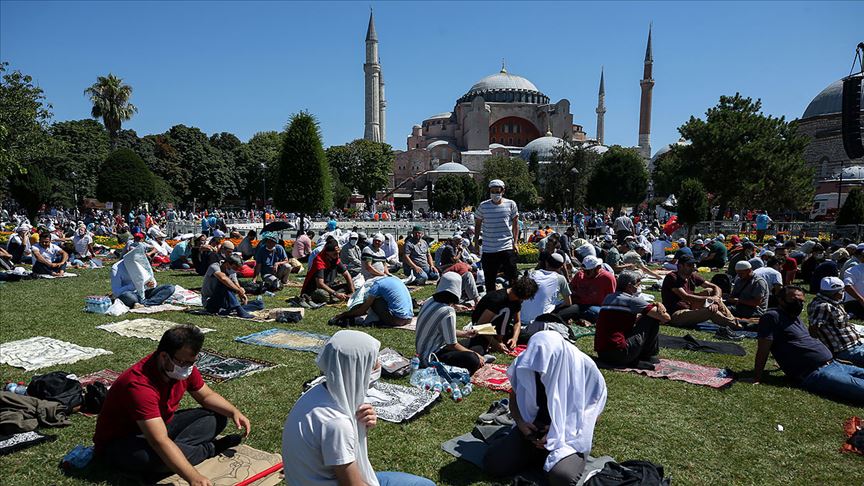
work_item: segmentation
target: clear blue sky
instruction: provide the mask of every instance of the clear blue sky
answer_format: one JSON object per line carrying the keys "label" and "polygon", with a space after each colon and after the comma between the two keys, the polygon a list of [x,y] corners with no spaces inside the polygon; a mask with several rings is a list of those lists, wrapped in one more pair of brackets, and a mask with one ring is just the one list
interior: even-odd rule
{"label": "clear blue sky", "polygon": [[[593,137],[600,65],[606,69],[606,143],[633,146],[637,142],[640,77],[649,22],[654,22],[654,94],[652,147],[678,140],[677,127],[692,115],[701,115],[722,95],[737,92],[763,100],[765,112],[796,119],[820,90],[849,72],[855,45],[864,39],[864,2],[774,2],[756,3],[660,2],[552,3],[528,2],[373,2],[388,100],[387,142],[402,150],[412,125],[435,113],[452,110],[455,100],[480,78],[498,71],[503,56],[510,72],[530,79],[554,101],[569,98],[575,120]],[[34,77],[54,106],[55,120],[86,118],[90,108],[83,92],[98,76],[112,72],[133,86],[139,113],[125,125],[142,135],[162,132],[177,123],[195,126],[210,134],[227,130],[246,140],[258,131],[281,130],[292,113],[307,109],[320,119],[325,145],[340,144],[363,136],[363,85],[364,39],[369,10],[369,2],[318,3],[260,2],[4,2],[0,3],[0,58]]]}

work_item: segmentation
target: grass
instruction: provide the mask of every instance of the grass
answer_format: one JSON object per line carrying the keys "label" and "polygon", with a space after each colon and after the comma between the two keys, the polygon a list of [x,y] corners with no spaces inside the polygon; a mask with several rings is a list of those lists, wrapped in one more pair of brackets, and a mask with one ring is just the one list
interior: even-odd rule
{"label": "grass", "polygon": [[[863,457],[837,452],[843,441],[842,421],[863,411],[854,407],[823,399],[789,386],[779,371],[770,374],[760,386],[738,381],[725,391],[611,371],[602,371],[609,389],[607,405],[595,432],[593,455],[610,455],[618,460],[643,459],[662,464],[676,484],[698,485],[739,484],[864,485]],[[39,370],[38,374],[59,369],[82,375],[107,367],[121,371],[156,348],[153,341],[122,337],[93,327],[120,319],[82,312],[84,297],[109,291],[109,269],[77,271],[79,278],[29,281],[0,285],[0,342],[41,335],[111,350],[113,354],[58,367]],[[207,334],[205,347],[241,356],[258,358],[284,364],[280,368],[212,386],[239,407],[252,421],[251,447],[279,452],[283,420],[301,392],[301,384],[318,374],[313,354],[234,343],[233,338],[273,327],[275,323],[257,323],[173,312],[151,317],[215,328],[217,332]],[[369,434],[371,461],[376,470],[400,470],[428,477],[440,484],[494,484],[471,464],[456,460],[441,450],[440,443],[471,430],[474,421],[500,393],[477,389],[460,405],[445,398],[411,423],[398,425],[383,422]],[[69,484],[122,482],[104,470],[91,467],[79,477],[65,476],[57,466],[64,454],[77,444],[90,444],[96,420],[76,414],[71,427],[43,431],[58,436],[58,440],[0,458],[3,484]],[[663,349],[663,356],[706,365],[727,367],[745,377],[752,371],[755,340],[742,342],[749,355],[742,357]],[[414,353],[414,334],[406,331],[371,329],[368,333],[407,356]],[[332,334],[336,329],[325,324],[338,309],[326,308],[309,312],[303,321],[283,327]],[[201,277],[171,271],[158,274],[159,282],[199,288]],[[2,382],[28,380],[33,374],[0,364]],[[291,288],[265,300],[268,307],[276,307],[298,290]],[[583,338],[578,343],[582,351],[592,354],[592,340]],[[662,332],[680,336],[687,332],[665,327]],[[432,290],[426,287],[417,297],[426,297]],[[786,429],[782,433],[775,429],[779,423]],[[767,368],[777,369],[772,359]]]}

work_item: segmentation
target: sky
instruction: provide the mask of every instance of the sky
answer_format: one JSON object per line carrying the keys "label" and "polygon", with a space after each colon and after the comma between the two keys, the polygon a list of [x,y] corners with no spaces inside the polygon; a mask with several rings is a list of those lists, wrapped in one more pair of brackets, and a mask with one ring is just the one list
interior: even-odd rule
{"label": "sky", "polygon": [[374,13],[387,100],[387,143],[404,150],[411,126],[434,114],[452,110],[456,100],[481,78],[499,71],[504,58],[508,72],[528,78],[554,102],[568,98],[575,123],[583,125],[588,137],[596,136],[596,102],[601,65],[605,70],[606,91],[605,144],[637,145],[641,74],[649,24],[653,22],[654,86],[651,144],[655,150],[680,138],[676,128],[693,116],[701,116],[724,95],[740,94],[762,99],[764,113],[791,119],[800,117],[810,100],[832,82],[849,74],[856,44],[864,39],[864,2],[443,2],[190,2],[150,2],[0,1],[0,59],[29,75],[44,90],[57,121],[86,118],[91,108],[83,92],[100,75],[114,74],[133,87],[138,113],[123,126],[143,135],[164,132],[177,123],[197,127],[209,134],[226,131],[246,140],[259,131],[282,130],[292,114],[306,109],[319,119],[325,146],[342,144],[363,136],[365,36],[371,4]]}

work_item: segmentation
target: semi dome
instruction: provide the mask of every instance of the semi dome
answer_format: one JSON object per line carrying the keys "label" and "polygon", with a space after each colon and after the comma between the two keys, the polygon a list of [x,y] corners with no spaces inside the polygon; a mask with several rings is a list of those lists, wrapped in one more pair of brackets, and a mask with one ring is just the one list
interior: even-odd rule
{"label": "semi dome", "polygon": [[[819,116],[835,114],[840,114],[842,110],[842,88],[843,84],[842,80],[838,80],[828,86],[813,99],[806,108],[802,117],[804,119]],[[861,99],[862,110],[864,110],[864,90],[862,90]],[[864,85],[864,79],[861,84]]]}
{"label": "semi dome", "polygon": [[431,143],[426,147],[427,151],[440,146],[446,146],[450,145],[450,142],[443,140],[437,140]]}
{"label": "semi dome", "polygon": [[449,162],[442,164],[430,172],[434,173],[443,174],[470,174],[471,171],[465,166],[459,163],[455,162]]}
{"label": "semi dome", "polygon": [[547,133],[547,135],[533,140],[526,145],[520,152],[520,157],[525,160],[529,160],[531,153],[536,153],[539,161],[546,162],[552,160],[555,154],[555,149],[563,145],[564,144],[564,140]]}
{"label": "semi dome", "polygon": [[[842,176],[843,180],[864,180],[864,166],[858,165],[853,166],[842,168]],[[834,173],[831,180],[839,180],[840,176],[840,171]]]}
{"label": "semi dome", "polygon": [[464,102],[472,100],[475,96],[482,96],[487,102],[504,102],[527,103],[545,104],[549,103],[549,98],[542,93],[533,83],[524,77],[508,73],[503,67],[500,72],[483,78],[473,85],[469,90],[458,102]]}

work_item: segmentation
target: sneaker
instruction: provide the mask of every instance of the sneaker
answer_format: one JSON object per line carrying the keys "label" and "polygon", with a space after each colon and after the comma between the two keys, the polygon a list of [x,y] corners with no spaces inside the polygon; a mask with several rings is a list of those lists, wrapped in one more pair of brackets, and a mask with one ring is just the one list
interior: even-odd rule
{"label": "sneaker", "polygon": [[509,413],[509,399],[502,399],[492,403],[487,413],[481,414],[478,418],[478,422],[484,424],[491,424],[495,423],[498,417]]}
{"label": "sneaker", "polygon": [[489,364],[494,363],[497,359],[495,355],[490,354],[486,354],[482,357],[484,358],[484,362],[485,364]]}
{"label": "sneaker", "polygon": [[714,337],[718,339],[728,340],[733,341],[741,341],[744,337],[725,327],[720,327],[716,332]]}

